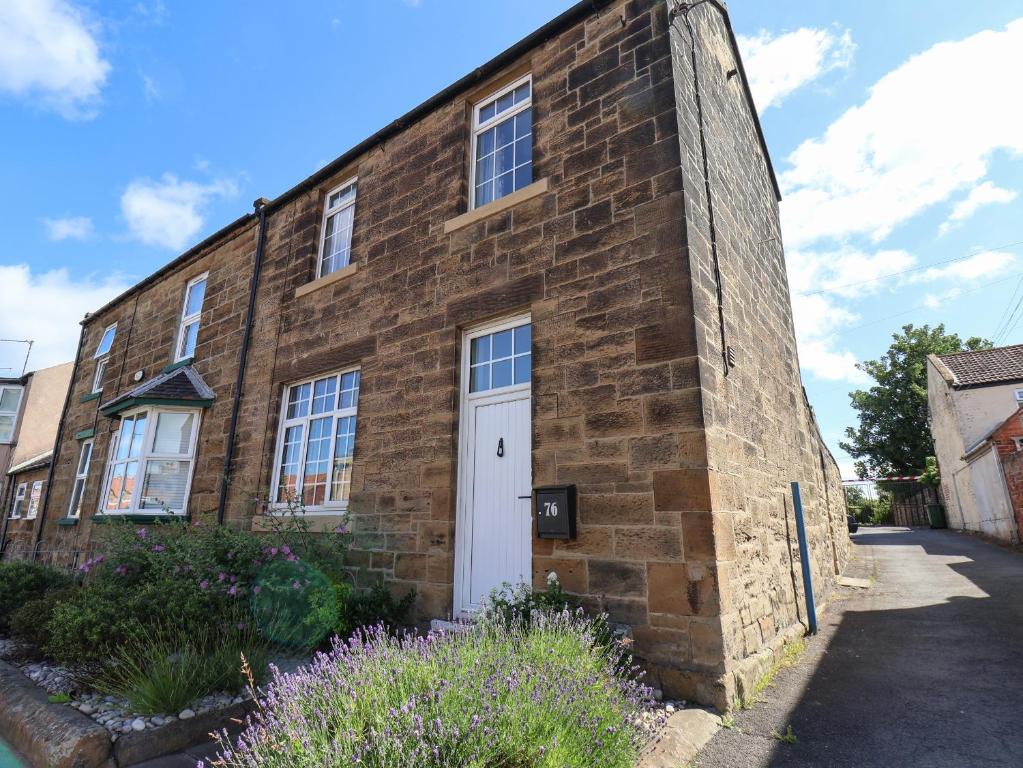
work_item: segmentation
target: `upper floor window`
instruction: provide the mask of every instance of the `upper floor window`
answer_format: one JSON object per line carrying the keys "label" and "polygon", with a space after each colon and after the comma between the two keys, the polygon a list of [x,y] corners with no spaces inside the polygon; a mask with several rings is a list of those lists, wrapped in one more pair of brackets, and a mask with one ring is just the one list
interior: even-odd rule
{"label": "upper floor window", "polygon": [[175,362],[193,356],[200,327],[200,318],[206,289],[208,273],[205,273],[187,282],[176,345]]}
{"label": "upper floor window", "polygon": [[200,414],[198,410],[172,409],[153,409],[133,412],[122,417],[120,428],[112,441],[100,512],[107,514],[140,512],[181,514],[186,509],[194,459],[195,445]]}
{"label": "upper floor window", "polygon": [[357,190],[357,179],[352,179],[327,194],[324,206],[324,217],[321,229],[321,244],[317,272],[317,277],[323,277],[350,264],[351,246]]}
{"label": "upper floor window", "polygon": [[33,519],[37,516],[40,505],[42,494],[43,481],[34,481],[32,486],[26,518]]}
{"label": "upper floor window", "polygon": [[80,453],[72,494],[67,517],[76,518],[80,516],[82,501],[91,461],[93,446],[93,440],[86,440],[81,444]]}
{"label": "upper floor window", "polygon": [[532,183],[532,143],[531,76],[527,75],[475,105],[473,113],[472,155],[470,186],[470,208],[475,208],[505,196]]}
{"label": "upper floor window", "polygon": [[24,389],[20,386],[0,386],[0,443],[12,443],[14,436],[15,426]]}
{"label": "upper floor window", "polygon": [[349,498],[355,437],[360,374],[358,369],[295,384],[286,389],[282,403],[281,420],[275,457],[272,502],[276,504],[297,504],[307,508],[345,508]]}
{"label": "upper floor window", "polygon": [[96,361],[92,388],[91,392],[96,393],[102,390],[105,373],[109,359],[109,353],[112,347],[116,332],[116,323],[106,327],[94,354]]}
{"label": "upper floor window", "polygon": [[21,516],[25,501],[27,488],[27,483],[20,483],[17,487],[10,515],[11,518],[20,518]]}

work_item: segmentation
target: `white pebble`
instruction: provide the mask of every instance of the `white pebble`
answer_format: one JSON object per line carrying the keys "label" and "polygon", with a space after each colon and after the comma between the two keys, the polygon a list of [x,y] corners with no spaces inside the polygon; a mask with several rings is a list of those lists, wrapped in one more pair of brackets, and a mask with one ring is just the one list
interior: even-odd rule
{"label": "white pebble", "polygon": [[137,718],[131,722],[131,728],[136,731],[142,731],[146,729],[146,724],[144,720],[140,718]]}
{"label": "white pebble", "polygon": [[185,709],[179,713],[178,717],[183,720],[192,718],[195,716],[195,712],[191,709]]}

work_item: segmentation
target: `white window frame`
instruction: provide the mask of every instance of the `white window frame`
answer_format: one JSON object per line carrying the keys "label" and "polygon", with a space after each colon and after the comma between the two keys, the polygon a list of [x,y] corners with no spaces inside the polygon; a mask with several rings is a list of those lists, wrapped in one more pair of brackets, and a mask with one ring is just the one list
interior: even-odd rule
{"label": "white window frame", "polygon": [[11,444],[14,442],[16,433],[18,426],[18,416],[22,408],[24,397],[24,387],[19,385],[2,385],[0,388],[0,402],[2,402],[2,397],[3,393],[9,390],[16,390],[19,394],[17,404],[14,411],[0,411],[0,415],[10,416],[12,420],[11,423],[11,434],[9,438],[5,439],[0,438],[0,444]]}
{"label": "white window frame", "polygon": [[[115,322],[105,328],[97,345],[94,357],[96,359],[108,357],[113,344],[116,338],[116,331],[117,323]],[[112,332],[110,344],[104,351],[102,348],[103,342],[109,332]]]}
{"label": "white window frame", "polygon": [[[309,442],[309,423],[315,419],[332,416],[335,424],[331,430],[328,454],[328,473],[324,504],[304,507],[305,514],[335,514],[346,511],[350,506],[351,484],[348,499],[334,501],[329,498],[332,488],[330,473],[335,451],[337,432],[336,421],[341,418],[354,417],[356,434],[358,430],[358,401],[362,386],[360,366],[353,366],[289,383],[283,388],[273,460],[273,469],[270,490],[270,510],[281,514],[292,510],[288,502],[278,498],[281,463],[283,456],[284,438],[289,427],[304,425],[299,461],[300,471],[297,480],[297,495],[300,500],[303,490],[307,447]],[[335,396],[340,397],[342,376],[354,372],[359,372],[359,382],[354,405],[349,408],[339,408],[319,414],[312,414],[312,388],[309,408],[306,416],[287,419],[287,409],[290,390],[305,384],[313,385],[315,381],[332,376],[337,377],[338,385]],[[354,465],[355,448],[353,444],[353,455],[352,460]]]}
{"label": "white window frame", "polygon": [[109,361],[109,356],[105,356],[96,360],[96,364],[91,393],[95,394],[96,393],[102,392],[106,368]]}
{"label": "white window frame", "polygon": [[[532,74],[530,73],[478,100],[473,106],[471,140],[469,163],[469,210],[477,209],[475,191],[476,185],[475,180],[477,143],[479,135],[485,132],[497,124],[514,117],[521,112],[533,106],[533,95]],[[530,86],[530,95],[527,100],[505,111],[497,114],[480,125],[479,121],[480,108],[528,82]],[[500,199],[495,198],[484,205]],[[531,149],[535,150],[535,143]]]}
{"label": "white window frame", "polygon": [[14,499],[9,515],[10,519],[20,519],[22,508],[26,499],[27,489],[27,483],[19,483],[16,488]]}
{"label": "white window frame", "polygon": [[[115,465],[125,461],[118,461],[116,457],[121,428],[111,437],[102,491],[97,506],[97,512],[105,516],[126,515],[147,515],[173,517],[184,516],[187,512],[196,461],[196,448],[202,420],[202,409],[162,406],[143,406],[120,414],[123,419],[146,413],[146,425],[142,441],[142,448],[138,456],[127,461],[137,461],[137,468],[129,508],[109,510],[105,507]],[[188,461],[189,467],[184,491],[182,508],[178,510],[140,508],[142,490],[145,482],[146,465],[150,461]],[[159,413],[192,413],[196,415],[187,454],[155,453],[151,448],[154,440]]]}
{"label": "white window frame", "polygon": [[[73,484],[67,517],[75,519],[79,518],[83,504],[87,481],[93,455],[94,443],[93,439],[87,439],[81,443],[75,478]],[[88,454],[85,453],[88,448]]]}
{"label": "white window frame", "polygon": [[1017,404],[1023,406],[1023,389],[1016,389],[1014,392],[1015,400]]}
{"label": "white window frame", "polygon": [[[201,329],[201,317],[205,300],[206,291],[208,287],[208,272],[205,272],[189,280],[185,287],[182,302],[182,307],[176,337],[174,355],[174,362],[179,362],[194,355],[194,349],[191,354],[186,354],[183,349],[183,344],[187,337],[187,328],[193,324],[198,324],[196,344],[198,343],[198,333]],[[204,290],[203,301],[196,312],[188,314],[188,299],[192,287],[205,280],[206,286]]]}
{"label": "white window frame", "polygon": [[32,488],[30,493],[28,506],[25,517],[27,519],[34,519],[37,517],[42,497],[42,488],[45,481],[37,480],[32,483]]}
{"label": "white window frame", "polygon": [[[323,273],[324,255],[324,249],[326,244],[327,222],[333,216],[350,207],[354,209],[358,198],[358,176],[355,176],[338,185],[326,193],[324,200],[317,257],[316,278],[324,277],[351,264],[352,239],[354,235],[355,210],[352,214],[352,225],[349,232],[348,253],[348,262],[327,273]],[[351,199],[330,207],[330,197],[350,186],[355,186],[355,194]]]}

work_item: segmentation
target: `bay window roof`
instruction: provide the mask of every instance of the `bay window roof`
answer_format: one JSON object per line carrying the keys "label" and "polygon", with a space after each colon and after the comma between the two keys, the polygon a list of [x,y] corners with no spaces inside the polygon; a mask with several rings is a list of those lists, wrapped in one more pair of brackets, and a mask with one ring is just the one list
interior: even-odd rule
{"label": "bay window roof", "polygon": [[171,371],[163,373],[102,405],[99,411],[106,416],[113,416],[127,409],[145,405],[161,405],[205,408],[212,405],[215,395],[210,388],[192,366],[183,366]]}

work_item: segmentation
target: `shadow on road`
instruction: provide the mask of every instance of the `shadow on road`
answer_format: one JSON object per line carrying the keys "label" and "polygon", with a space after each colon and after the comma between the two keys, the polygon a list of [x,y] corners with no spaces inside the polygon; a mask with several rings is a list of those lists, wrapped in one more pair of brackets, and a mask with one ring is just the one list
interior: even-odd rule
{"label": "shadow on road", "polygon": [[[726,747],[701,765],[908,767],[967,766],[1023,766],[1023,557],[959,533],[921,529],[872,529],[853,537],[858,546],[869,546],[880,575],[872,588],[835,602],[826,615],[828,645],[807,655],[820,658],[815,669],[811,664],[766,694],[775,701],[762,705],[762,713],[744,713],[746,737],[722,733]],[[790,723],[799,742],[789,745],[769,738],[772,729],[782,733]]]}

